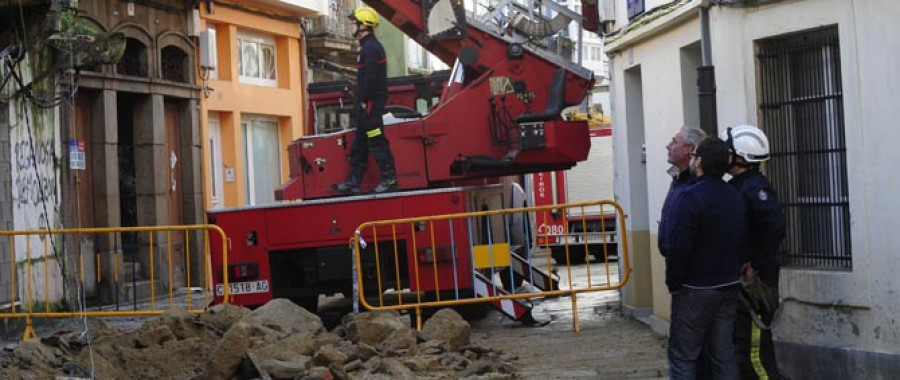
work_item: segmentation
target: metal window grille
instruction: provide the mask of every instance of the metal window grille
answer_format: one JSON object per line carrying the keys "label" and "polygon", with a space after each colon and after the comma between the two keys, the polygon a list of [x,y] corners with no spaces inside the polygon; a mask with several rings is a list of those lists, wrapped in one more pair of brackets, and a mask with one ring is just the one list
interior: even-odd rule
{"label": "metal window grille", "polygon": [[767,172],[783,203],[788,229],[781,253],[782,262],[785,266],[848,270],[852,268],[845,134],[842,95],[839,42],[837,25],[825,28],[758,42],[758,63],[760,86],[760,120],[769,137],[771,146],[771,159],[767,165]]}

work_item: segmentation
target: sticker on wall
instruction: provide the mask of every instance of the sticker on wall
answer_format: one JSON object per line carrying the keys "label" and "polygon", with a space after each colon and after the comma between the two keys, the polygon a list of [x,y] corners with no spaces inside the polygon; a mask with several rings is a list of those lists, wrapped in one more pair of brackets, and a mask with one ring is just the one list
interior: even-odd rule
{"label": "sticker on wall", "polygon": [[177,161],[177,157],[175,151],[173,150],[170,155],[170,165],[172,170],[170,171],[171,175],[171,191],[174,193],[176,190],[176,184],[175,169]]}
{"label": "sticker on wall", "polygon": [[70,168],[73,170],[86,170],[86,160],[84,146],[84,142],[76,139],[70,139],[69,142]]}

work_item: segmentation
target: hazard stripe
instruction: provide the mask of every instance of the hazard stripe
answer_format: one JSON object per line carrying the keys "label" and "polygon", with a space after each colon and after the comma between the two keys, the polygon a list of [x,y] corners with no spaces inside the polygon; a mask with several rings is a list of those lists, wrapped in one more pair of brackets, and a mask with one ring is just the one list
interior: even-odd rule
{"label": "hazard stripe", "polygon": [[[515,320],[519,320],[525,316],[530,311],[531,307],[527,305],[521,300],[505,299],[491,301],[492,305],[509,317]],[[488,279],[476,271],[475,276],[476,279],[474,288],[476,296],[486,297],[491,297],[496,296],[495,287],[490,284]],[[502,289],[498,289],[499,293],[506,294]]]}
{"label": "hazard stripe", "polygon": [[382,134],[380,127],[375,129],[373,129],[366,132],[367,137],[369,138],[373,138],[378,136]]}
{"label": "hazard stripe", "polygon": [[[491,302],[496,307],[505,314],[517,320],[528,311],[522,307],[517,307],[518,305],[512,300],[505,299],[503,300],[496,300]],[[482,295],[485,297],[490,297],[494,296],[493,287],[488,287],[486,283],[478,282],[475,287],[475,291],[477,295]]]}
{"label": "hazard stripe", "polygon": [[752,320],[750,321],[751,327],[751,337],[750,358],[753,368],[759,379],[764,380],[768,380],[769,377],[761,361],[760,357],[761,329]]}
{"label": "hazard stripe", "polygon": [[[548,290],[559,289],[558,280],[554,279],[542,269],[535,267],[531,265],[517,254],[513,254],[512,268],[516,273],[530,281],[533,279],[533,286],[538,289],[546,291]],[[530,269],[531,274],[528,273]]]}

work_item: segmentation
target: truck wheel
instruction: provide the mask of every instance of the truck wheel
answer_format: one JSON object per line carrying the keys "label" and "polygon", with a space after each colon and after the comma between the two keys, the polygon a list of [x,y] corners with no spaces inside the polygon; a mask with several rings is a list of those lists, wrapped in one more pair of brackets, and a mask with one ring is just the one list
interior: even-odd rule
{"label": "truck wheel", "polygon": [[[579,247],[569,246],[569,263],[573,265],[581,264],[585,264],[585,255],[583,247]],[[556,262],[557,266],[565,266],[567,262],[566,259],[566,254],[565,247],[551,247],[551,254]]]}
{"label": "truck wheel", "polygon": [[[618,248],[617,244],[607,244],[605,249],[607,253],[606,254],[610,262],[618,260]],[[593,256],[597,262],[604,262],[606,258],[604,256],[604,248],[601,244],[591,251]]]}
{"label": "truck wheel", "polygon": [[318,305],[318,295],[314,296],[307,296],[292,298],[291,300],[295,303],[312,313],[317,313]]}

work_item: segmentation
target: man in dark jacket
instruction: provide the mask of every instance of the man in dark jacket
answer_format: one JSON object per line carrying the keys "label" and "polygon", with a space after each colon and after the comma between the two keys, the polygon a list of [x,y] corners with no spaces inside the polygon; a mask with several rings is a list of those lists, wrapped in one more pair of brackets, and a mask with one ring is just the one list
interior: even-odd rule
{"label": "man in dark jacket", "polygon": [[664,257],[671,249],[671,243],[667,238],[672,227],[671,220],[674,209],[674,201],[681,192],[689,186],[691,178],[689,163],[691,159],[690,153],[695,149],[697,144],[706,136],[704,131],[695,127],[684,126],[680,129],[666,146],[668,154],[668,163],[672,165],[667,172],[673,178],[666,196],[658,225],[658,247],[660,252]]}
{"label": "man in dark jacket", "polygon": [[782,206],[772,186],[759,169],[759,164],[769,159],[770,147],[766,135],[758,128],[748,124],[726,129],[722,135],[729,145],[733,155],[732,165],[728,172],[733,176],[729,183],[740,193],[747,208],[747,214],[750,255],[742,270],[747,283],[753,285],[755,281],[761,281],[764,286],[755,283],[753,292],[750,286],[745,286],[737,309],[734,336],[737,361],[742,379],[781,379],[774,350],[771,331],[768,327],[771,323],[778,306],[779,265],[776,258],[786,233],[786,224]]}
{"label": "man in dark jacket", "polygon": [[334,189],[340,193],[354,195],[360,193],[360,185],[368,165],[368,153],[371,152],[380,170],[381,181],[373,190],[376,194],[395,190],[397,186],[394,162],[389,143],[384,134],[382,116],[384,112],[388,94],[387,87],[386,55],[383,47],[374,34],[374,29],[378,26],[379,20],[377,13],[371,7],[359,7],[348,17],[356,23],[354,35],[360,42],[361,47],[358,58],[358,66],[357,87],[354,95],[356,130],[350,155],[351,171],[346,182],[334,185]]}
{"label": "man in dark jacket", "polygon": [[724,141],[714,137],[708,137],[701,141],[693,152],[689,167],[695,178],[687,188],[679,194],[675,201],[670,228],[665,238],[671,242],[671,250],[666,253],[666,284],[672,296],[672,304],[668,353],[671,379],[694,379],[698,376],[701,351],[710,374],[717,379],[736,379],[738,375],[732,339],[737,298],[740,281],[739,272],[747,254],[746,241],[746,208],[737,191],[722,180],[722,176],[729,167],[729,150]]}

